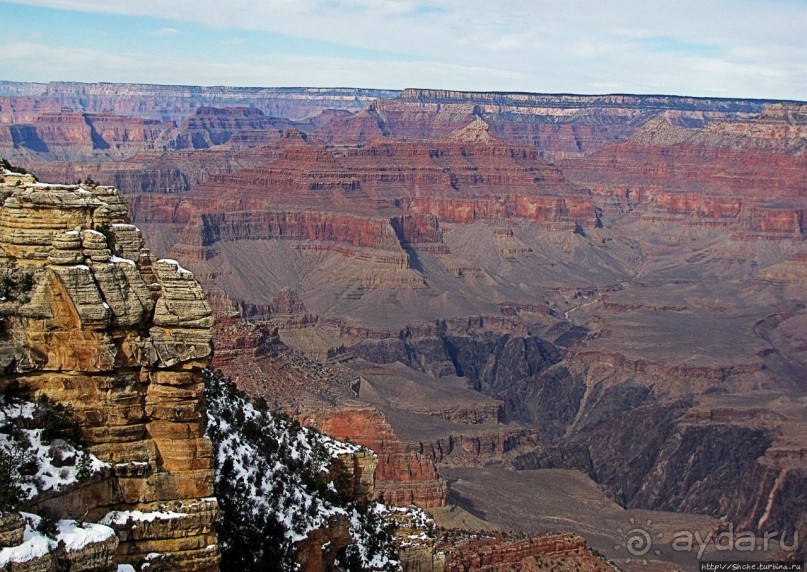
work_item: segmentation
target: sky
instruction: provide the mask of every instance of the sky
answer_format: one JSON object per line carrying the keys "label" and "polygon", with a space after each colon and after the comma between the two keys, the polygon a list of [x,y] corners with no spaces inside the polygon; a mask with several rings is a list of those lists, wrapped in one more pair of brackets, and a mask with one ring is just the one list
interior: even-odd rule
{"label": "sky", "polygon": [[0,80],[38,81],[126,82],[193,85],[358,87],[396,89],[415,87],[480,91],[511,91],[557,93],[630,93],[807,100],[807,0],[489,0],[22,0],[0,3]]}

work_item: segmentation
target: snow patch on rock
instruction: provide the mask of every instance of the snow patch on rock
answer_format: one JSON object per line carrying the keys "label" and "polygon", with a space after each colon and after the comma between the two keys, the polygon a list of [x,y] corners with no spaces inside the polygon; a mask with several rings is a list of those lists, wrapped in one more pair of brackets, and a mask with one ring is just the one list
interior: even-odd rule
{"label": "snow patch on rock", "polygon": [[67,551],[77,551],[83,549],[91,544],[104,542],[115,536],[115,532],[110,528],[101,524],[85,523],[79,523],[73,520],[61,520],[57,522],[57,534],[52,538],[37,530],[42,519],[38,515],[27,513],[20,513],[26,521],[23,543],[17,546],[0,549],[0,569],[10,564],[26,562],[40,558],[57,548],[61,543]]}

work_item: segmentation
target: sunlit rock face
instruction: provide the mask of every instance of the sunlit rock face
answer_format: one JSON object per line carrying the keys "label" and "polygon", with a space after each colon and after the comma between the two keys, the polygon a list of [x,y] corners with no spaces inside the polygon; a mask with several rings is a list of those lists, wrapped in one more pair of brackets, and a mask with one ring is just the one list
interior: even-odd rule
{"label": "sunlit rock face", "polygon": [[[116,562],[139,564],[151,553],[154,566],[175,570],[216,570],[219,550],[214,527],[218,512],[213,492],[212,448],[205,432],[202,370],[212,355],[212,313],[201,289],[192,274],[171,260],[156,260],[145,247],[140,230],[129,222],[127,204],[115,188],[48,185],[35,182],[33,177],[4,171],[0,179],[0,246],[3,266],[29,278],[12,285],[0,305],[5,329],[0,349],[3,371],[0,388],[15,382],[35,400],[44,397],[71,408],[89,451],[108,464],[110,469],[88,481],[33,498],[30,509],[60,517],[106,522],[118,536]],[[170,511],[171,519],[136,517],[141,514],[161,514]],[[128,515],[133,518],[108,518],[112,513]]]}

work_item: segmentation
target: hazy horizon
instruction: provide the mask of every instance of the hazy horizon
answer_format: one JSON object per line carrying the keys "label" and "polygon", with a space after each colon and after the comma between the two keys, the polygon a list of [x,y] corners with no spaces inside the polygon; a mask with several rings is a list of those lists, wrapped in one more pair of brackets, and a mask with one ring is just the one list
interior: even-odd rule
{"label": "hazy horizon", "polygon": [[19,0],[0,3],[0,15],[10,31],[0,42],[5,80],[37,82],[62,81],[251,87],[334,86],[397,90],[413,87],[469,91],[598,94],[618,93],[793,100],[807,100],[807,39],[802,31],[807,17],[807,0],[684,2],[675,3],[626,1],[606,4],[592,0],[562,3],[505,1],[493,5],[477,0],[277,0],[272,2],[191,0],[133,3],[122,0]]}

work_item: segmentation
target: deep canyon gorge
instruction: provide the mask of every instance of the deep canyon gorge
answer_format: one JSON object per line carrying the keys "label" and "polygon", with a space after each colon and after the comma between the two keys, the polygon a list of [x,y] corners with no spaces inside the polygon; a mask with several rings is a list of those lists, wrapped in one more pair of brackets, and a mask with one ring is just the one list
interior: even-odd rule
{"label": "deep canyon gorge", "polygon": [[[521,94],[412,89],[214,88],[108,84],[0,82],[0,155],[38,178],[3,169],[0,241],[9,277],[30,270],[32,291],[2,299],[4,388],[12,381],[75,410],[90,452],[111,465],[88,486],[38,501],[44,507],[86,507],[91,519],[115,511],[156,511],[173,502],[185,517],[140,525],[108,551],[140,566],[149,553],[171,553],[176,569],[214,569],[218,561],[212,447],[204,432],[203,368],[211,366],[267,407],[339,441],[369,448],[345,454],[351,497],[425,509],[444,530],[478,531],[484,538],[459,537],[400,553],[404,570],[532,570],[547,558],[563,569],[605,569],[589,546],[624,570],[695,570],[701,553],[673,548],[676,532],[779,534],[765,551],[706,549],[704,558],[737,560],[805,556],[807,510],[807,102],[666,96]],[[303,570],[328,570],[337,554],[313,557],[316,542],[349,543],[341,524],[298,545]],[[654,549],[630,559],[624,532],[639,527],[651,534]],[[361,471],[373,473],[371,495]]]}

